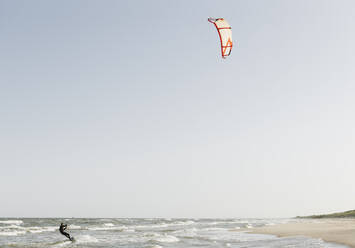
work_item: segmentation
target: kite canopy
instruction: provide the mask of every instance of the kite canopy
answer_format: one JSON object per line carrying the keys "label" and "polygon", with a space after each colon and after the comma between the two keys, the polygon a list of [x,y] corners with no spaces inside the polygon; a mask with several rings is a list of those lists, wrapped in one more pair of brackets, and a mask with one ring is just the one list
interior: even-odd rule
{"label": "kite canopy", "polygon": [[225,57],[230,55],[231,53],[232,48],[233,44],[232,39],[232,34],[231,27],[228,23],[227,21],[222,18],[210,18],[212,17],[208,18],[208,21],[214,24],[218,32],[220,39],[221,46],[222,58],[226,58]]}

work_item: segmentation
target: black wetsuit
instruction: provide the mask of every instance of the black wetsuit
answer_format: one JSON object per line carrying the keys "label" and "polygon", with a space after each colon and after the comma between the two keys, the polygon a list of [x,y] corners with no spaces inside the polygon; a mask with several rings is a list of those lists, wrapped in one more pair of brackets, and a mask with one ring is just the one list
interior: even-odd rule
{"label": "black wetsuit", "polygon": [[73,240],[69,233],[65,232],[65,231],[67,227],[67,225],[62,223],[61,224],[59,228],[60,233],[67,237],[68,239],[72,241]]}

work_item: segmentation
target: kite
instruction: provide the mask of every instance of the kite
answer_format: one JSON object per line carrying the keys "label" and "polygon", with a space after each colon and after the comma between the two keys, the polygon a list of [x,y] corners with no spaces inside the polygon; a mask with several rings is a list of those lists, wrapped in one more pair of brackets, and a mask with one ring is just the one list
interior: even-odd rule
{"label": "kite", "polygon": [[232,35],[231,26],[229,25],[227,21],[222,18],[211,18],[211,17],[207,20],[212,23],[213,23],[217,30],[219,35],[221,46],[222,59],[223,58],[225,58],[231,54],[232,46],[233,48]]}

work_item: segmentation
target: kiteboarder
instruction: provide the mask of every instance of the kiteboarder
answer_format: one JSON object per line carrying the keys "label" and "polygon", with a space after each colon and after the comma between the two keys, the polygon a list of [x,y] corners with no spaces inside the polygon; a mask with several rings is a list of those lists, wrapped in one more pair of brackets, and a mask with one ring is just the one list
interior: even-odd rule
{"label": "kiteboarder", "polygon": [[59,229],[60,233],[65,236],[71,241],[75,240],[72,238],[74,237],[71,237],[69,233],[65,232],[65,231],[67,228],[67,224],[61,223]]}

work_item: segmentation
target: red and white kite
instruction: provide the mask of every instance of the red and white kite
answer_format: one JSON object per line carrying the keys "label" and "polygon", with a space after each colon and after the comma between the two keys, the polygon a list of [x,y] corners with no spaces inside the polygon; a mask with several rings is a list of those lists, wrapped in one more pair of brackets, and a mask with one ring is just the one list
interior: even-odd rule
{"label": "red and white kite", "polygon": [[225,58],[231,54],[232,46],[233,48],[232,35],[231,26],[229,25],[227,21],[222,18],[211,18],[211,17],[207,20],[212,23],[213,23],[217,30],[220,38],[221,48],[222,58]]}

